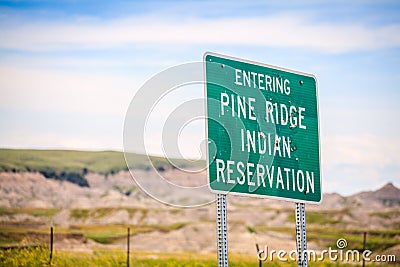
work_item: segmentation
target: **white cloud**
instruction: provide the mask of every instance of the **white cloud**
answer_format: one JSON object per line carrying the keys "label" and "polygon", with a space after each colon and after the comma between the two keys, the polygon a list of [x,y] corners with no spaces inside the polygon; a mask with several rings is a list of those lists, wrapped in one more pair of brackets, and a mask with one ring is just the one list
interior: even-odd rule
{"label": "white cloud", "polygon": [[134,94],[137,89],[140,79],[116,75],[97,73],[94,74],[69,72],[54,70],[45,70],[14,67],[0,66],[0,93],[1,97],[0,106],[2,108],[26,110],[40,110],[102,114],[108,114],[121,115],[125,113],[129,103]]}
{"label": "white cloud", "polygon": [[162,45],[166,43],[181,44],[214,44],[260,46],[298,47],[314,49],[331,53],[345,52],[394,47],[400,46],[400,24],[373,27],[361,24],[347,24],[317,23],[306,18],[295,14],[286,14],[268,17],[237,18],[196,18],[180,20],[153,16],[128,18],[109,21],[85,21],[78,23],[28,23],[15,26],[3,25],[0,36],[0,47],[6,49],[37,50],[81,48],[108,48],[134,44],[157,44]]}

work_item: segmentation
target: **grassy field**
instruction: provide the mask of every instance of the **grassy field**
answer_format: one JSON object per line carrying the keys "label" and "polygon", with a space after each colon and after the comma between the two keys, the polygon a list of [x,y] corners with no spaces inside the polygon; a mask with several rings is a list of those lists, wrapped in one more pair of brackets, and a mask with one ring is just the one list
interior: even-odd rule
{"label": "grassy field", "polygon": [[[115,151],[85,151],[63,150],[37,150],[15,149],[0,149],[0,172],[39,172],[47,178],[52,178],[60,180],[66,180],[77,184],[81,186],[89,186],[84,176],[89,172],[104,174],[113,174],[123,170],[128,170],[124,157],[124,153]],[[172,164],[164,158],[151,156],[149,161],[146,155],[130,153],[125,155],[130,163],[130,168],[147,170],[154,167],[160,171],[173,168]],[[179,167],[197,167],[202,166],[203,162],[193,162],[184,160],[174,159],[173,162]]]}
{"label": "grassy field", "polygon": [[[86,224],[72,225],[69,227],[64,227],[58,226],[54,228],[55,235],[55,239],[60,239],[67,238],[78,239],[81,243],[85,239],[90,239],[100,244],[111,244],[126,239],[127,232],[127,228],[130,227],[132,236],[142,233],[158,232],[165,233],[179,229],[188,224],[180,221],[175,223],[167,224],[132,225],[116,224],[109,224],[105,225],[101,224]],[[2,248],[14,246],[21,246],[25,243],[30,244],[34,243],[38,241],[43,242],[48,242],[49,238],[49,226],[35,225],[31,223],[26,225],[22,224],[14,225],[0,225],[0,249]]]}
{"label": "grassy field", "polygon": [[[348,241],[350,249],[362,249],[363,243],[363,230],[350,227],[331,218],[331,214],[325,211],[310,211],[307,215],[307,237],[308,241],[316,243],[319,247],[336,247],[336,241],[340,238],[344,238]],[[70,218],[77,220],[98,219],[109,216],[118,211],[127,211],[130,217],[136,216],[140,217],[138,222],[135,226],[130,225],[132,235],[142,233],[159,232],[164,233],[180,229],[191,223],[178,221],[168,224],[144,224],[142,221],[150,211],[157,212],[157,209],[151,210],[145,208],[129,207],[104,207],[91,209],[79,208],[70,209]],[[100,244],[112,244],[125,238],[128,225],[120,224],[84,224],[80,223],[67,227],[55,226],[55,232],[59,235],[67,235],[80,238],[90,239]],[[7,225],[0,225],[0,247],[20,244],[22,240],[32,237],[42,240],[48,240],[49,226],[42,223],[31,220],[24,223],[11,223]],[[384,229],[368,230],[367,244],[368,248],[374,251],[382,251],[400,243],[400,228],[394,227],[390,229]],[[53,208],[0,208],[0,215],[15,216],[28,215],[49,221],[61,209]],[[294,227],[284,226],[278,226],[257,225],[246,227],[247,231],[256,235],[271,232],[293,235]],[[294,222],[293,213],[285,210],[276,210],[276,212],[283,212],[287,213],[287,222]],[[242,222],[230,221],[231,225]],[[180,212],[180,210],[171,210],[171,212]],[[386,212],[384,216],[393,216]]]}
{"label": "grassy field", "polygon": [[[140,224],[135,225],[113,224],[78,224],[67,227],[54,226],[54,240],[75,240],[79,242],[87,242],[84,240],[92,240],[99,244],[93,247],[91,252],[85,252],[56,250],[53,255],[52,266],[126,266],[126,252],[118,249],[105,249],[104,245],[125,243],[128,225],[132,236],[139,234],[155,232],[166,233],[191,225],[187,222],[176,222],[169,224]],[[47,245],[49,241],[49,225],[37,224],[33,220],[16,224],[0,225],[0,266],[48,266],[49,252]],[[325,248],[329,247],[336,248],[336,241],[340,238],[345,238],[349,244],[348,249],[354,249],[361,250],[363,242],[363,231],[359,229],[349,228],[341,223],[328,220],[329,214],[325,211],[308,213],[310,222],[307,229],[307,239]],[[193,252],[162,253],[156,252],[131,251],[130,266],[217,266],[214,254],[197,254]],[[367,248],[375,252],[382,251],[400,243],[400,229],[395,228],[384,230],[368,230]],[[144,208],[120,207],[105,207],[107,208],[81,209],[72,209],[70,215],[77,219],[98,218],[109,216],[112,212],[123,209],[132,215],[146,216],[149,210]],[[20,208],[9,209],[2,208],[0,214],[11,216],[17,216],[23,214],[47,220],[60,210],[56,209]],[[247,227],[247,231],[256,235],[268,232],[272,232],[288,234],[293,234],[293,227],[281,226],[274,226],[256,225]],[[248,255],[230,254],[230,266],[258,266],[256,255]],[[356,266],[345,262],[313,262],[311,266]],[[268,259],[263,266],[297,266],[292,262],[280,262],[276,260],[271,263]],[[290,211],[286,220],[292,220]],[[391,216],[386,211],[385,216]],[[368,266],[375,266],[368,262]],[[278,212],[287,212],[283,209]]]}
{"label": "grassy field", "polygon": [[[363,231],[359,229],[345,229],[343,226],[339,227],[335,227],[316,225],[310,225],[307,228],[307,240],[310,242],[314,242],[322,247],[336,247],[336,241],[340,238],[345,238],[349,244],[349,249],[362,250],[363,244]],[[367,243],[368,249],[375,251],[382,251],[400,243],[400,229],[390,229],[386,230],[368,230]],[[267,232],[292,233],[293,229],[292,227],[276,226],[274,227],[260,226],[252,227],[250,231],[257,233]]]}
{"label": "grassy field", "polygon": [[[71,266],[94,266],[109,267],[127,266],[127,255],[126,251],[118,250],[96,250],[90,253],[86,252],[76,252],[60,251],[54,252],[50,265],[50,252],[47,246],[30,246],[16,249],[0,250],[0,266],[14,267],[21,266],[30,266],[35,267],[44,266],[63,266],[67,267]],[[148,266],[157,267],[217,267],[216,254],[202,254],[177,252],[173,253],[147,252],[130,252],[129,262],[129,266],[142,267]],[[256,255],[243,255],[237,254],[235,255],[229,255],[229,266],[236,267],[255,267],[259,266],[258,260]],[[311,262],[312,266],[320,267],[347,266],[356,266],[362,263],[332,262],[326,262]],[[262,266],[282,266],[293,267],[297,266],[297,262],[281,262],[277,260],[271,261],[266,260]],[[374,265],[368,262],[368,266],[382,266],[380,265]]]}
{"label": "grassy field", "polygon": [[[0,149],[0,171],[39,171],[43,170],[48,171],[52,171],[59,173],[63,171],[80,173],[85,172],[92,172],[104,174],[108,174],[117,172],[121,170],[126,170],[127,168],[123,152],[111,151],[85,151],[63,150],[37,150],[15,149]],[[128,156],[133,168],[144,169],[151,167],[148,162],[146,155],[130,153]],[[171,167],[171,164],[165,158],[150,156],[151,160],[155,167]],[[177,165],[183,167],[187,167],[190,165],[196,166],[202,163],[193,163],[183,160],[174,160]]]}

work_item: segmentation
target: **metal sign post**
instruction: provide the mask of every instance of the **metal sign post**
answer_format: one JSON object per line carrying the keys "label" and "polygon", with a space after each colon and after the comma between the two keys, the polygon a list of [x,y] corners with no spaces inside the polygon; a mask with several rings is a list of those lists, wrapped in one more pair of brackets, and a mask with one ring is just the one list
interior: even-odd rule
{"label": "metal sign post", "polygon": [[301,267],[307,267],[308,265],[307,249],[306,232],[306,225],[305,208],[305,204],[303,203],[297,203],[295,204],[296,236],[296,244],[298,256],[298,266]]}
{"label": "metal sign post", "polygon": [[222,194],[216,194],[216,215],[217,241],[218,263],[218,267],[228,267],[228,247],[227,226],[227,222],[226,199],[226,195]]}

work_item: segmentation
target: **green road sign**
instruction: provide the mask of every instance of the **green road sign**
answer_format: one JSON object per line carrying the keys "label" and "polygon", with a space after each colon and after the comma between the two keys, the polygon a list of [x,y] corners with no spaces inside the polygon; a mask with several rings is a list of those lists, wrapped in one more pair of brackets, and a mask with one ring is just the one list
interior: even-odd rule
{"label": "green road sign", "polygon": [[276,198],[298,202],[317,203],[321,202],[321,185],[317,90],[317,81],[313,75],[206,52],[204,58],[206,87],[205,85],[207,121],[207,144],[208,176],[210,189],[216,193],[230,193],[258,197]]}

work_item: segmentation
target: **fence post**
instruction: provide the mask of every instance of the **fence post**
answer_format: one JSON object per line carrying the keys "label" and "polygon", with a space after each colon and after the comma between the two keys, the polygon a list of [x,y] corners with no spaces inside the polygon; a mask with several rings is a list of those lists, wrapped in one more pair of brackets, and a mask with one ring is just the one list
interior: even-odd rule
{"label": "fence post", "polygon": [[[366,238],[367,232],[364,232],[363,237],[363,254],[366,249]],[[365,267],[365,260],[363,255],[362,267]]]}
{"label": "fence post", "polygon": [[128,230],[127,237],[127,267],[131,266],[130,265],[130,227],[128,227],[127,232]]}
{"label": "fence post", "polygon": [[[260,253],[259,255],[260,251],[258,243],[256,243],[257,257],[259,258],[259,257]],[[262,261],[260,258],[259,260],[259,267],[262,267]]]}
{"label": "fence post", "polygon": [[53,254],[53,226],[51,226],[50,229],[50,254],[49,265],[51,265],[52,258]]}

